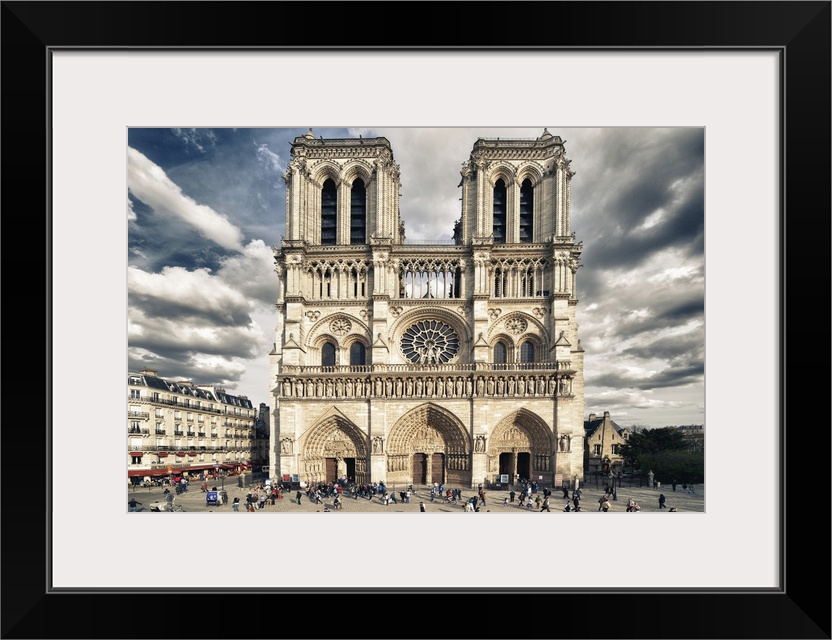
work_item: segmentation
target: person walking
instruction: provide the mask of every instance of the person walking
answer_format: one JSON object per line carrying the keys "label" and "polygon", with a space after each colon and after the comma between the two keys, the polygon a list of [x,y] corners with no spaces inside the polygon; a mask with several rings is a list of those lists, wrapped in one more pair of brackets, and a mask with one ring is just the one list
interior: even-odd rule
{"label": "person walking", "polygon": [[549,499],[548,495],[543,499],[541,507],[540,512],[547,511],[545,512],[550,512]]}
{"label": "person walking", "polygon": [[426,507],[424,502],[420,502],[420,512],[426,512]]}
{"label": "person walking", "polygon": [[675,478],[672,482],[672,489],[675,493],[677,485],[677,481]]}
{"label": "person walking", "polygon": [[569,499],[569,492],[568,487],[564,486],[565,487],[562,487],[563,494],[563,498],[567,500]]}
{"label": "person walking", "polygon": [[510,502],[512,502],[512,504],[515,500],[515,495],[516,495],[514,490],[511,490],[509,494]]}
{"label": "person walking", "polygon": [[601,505],[601,511],[604,512],[608,512],[611,507],[610,503],[606,498],[603,503]]}
{"label": "person walking", "polygon": [[666,497],[662,494],[661,493],[658,499],[659,508],[662,509],[666,508]]}
{"label": "person walking", "polygon": [[299,489],[296,494],[296,496],[295,500],[298,505],[301,505],[302,497],[302,493]]}
{"label": "person walking", "polygon": [[134,498],[128,502],[129,510],[131,512],[137,512],[137,506],[142,504],[143,503],[139,502]]}
{"label": "person walking", "polygon": [[232,507],[233,511],[238,512],[239,512],[240,497],[235,496],[232,502]]}

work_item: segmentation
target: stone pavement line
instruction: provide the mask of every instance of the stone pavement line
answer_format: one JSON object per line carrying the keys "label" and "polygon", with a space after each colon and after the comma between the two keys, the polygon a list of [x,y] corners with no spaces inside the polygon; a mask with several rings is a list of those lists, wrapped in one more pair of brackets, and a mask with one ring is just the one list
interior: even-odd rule
{"label": "stone pavement line", "polygon": [[[429,488],[417,487],[410,504],[392,503],[386,506],[376,497],[372,500],[342,497],[343,509],[339,511],[333,509],[332,499],[325,499],[321,505],[315,504],[304,495],[300,506],[293,501],[295,492],[286,495],[274,505],[267,504],[264,509],[254,512],[258,514],[312,513],[323,512],[326,506],[334,513],[419,513],[419,501],[425,502],[427,513],[464,513],[464,501],[477,493],[474,489],[463,489],[463,503],[455,505],[437,500],[431,503],[429,499]],[[645,488],[624,488],[618,491],[618,501],[611,501],[611,509],[606,514],[598,511],[598,500],[604,492],[588,486],[582,488],[581,513],[597,513],[604,516],[615,513],[625,513],[627,499],[631,497],[642,507],[640,513],[669,512],[670,508],[676,507],[680,513],[705,512],[705,496],[704,485],[697,485],[693,494],[683,491],[680,485],[674,493],[671,488],[657,490]],[[245,513],[245,496],[250,488],[226,487],[229,500],[228,505],[210,506],[205,505],[205,493],[192,485],[189,491],[175,496],[174,504],[182,507],[186,513],[234,513],[231,504],[234,497],[239,497],[241,501],[240,513]],[[518,508],[517,502],[504,507],[502,499],[508,495],[508,490],[488,490],[487,505],[478,513],[540,513],[539,508]],[[142,488],[135,491],[128,489],[126,502],[133,498],[142,503],[138,512],[150,513],[150,504],[164,499],[163,488],[154,487],[150,490]],[[560,490],[554,490],[550,498],[550,513],[565,513],[562,510],[566,502]],[[662,492],[666,498],[666,509],[659,509],[658,497]]]}

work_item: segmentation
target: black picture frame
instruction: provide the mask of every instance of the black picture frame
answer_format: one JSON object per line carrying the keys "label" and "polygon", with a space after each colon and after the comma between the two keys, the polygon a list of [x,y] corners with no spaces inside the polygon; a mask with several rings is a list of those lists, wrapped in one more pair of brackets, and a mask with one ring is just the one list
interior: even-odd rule
{"label": "black picture frame", "polygon": [[[280,637],[290,628],[301,637],[381,637],[758,638],[830,638],[830,529],[828,509],[830,431],[823,401],[829,398],[828,349],[817,349],[818,336],[830,336],[830,2],[653,2],[381,3],[191,2],[2,2],[2,193],[7,206],[3,218],[3,334],[5,341],[2,448],[2,638]],[[781,61],[782,158],[780,407],[782,536],[781,589],[775,591],[634,593],[343,593],[319,609],[313,595],[224,593],[136,594],[114,592],[51,594],[46,546],[50,502],[94,491],[95,479],[49,482],[49,432],[67,417],[55,412],[43,390],[50,388],[50,294],[48,272],[50,251],[49,130],[50,51],[68,47],[88,50],[137,47],[166,49],[265,48],[467,49],[472,50],[541,48],[627,50],[777,50]],[[754,461],[741,460],[736,486],[715,489],[735,493],[737,509],[755,509]],[[150,618],[169,611],[170,625],[152,626]],[[790,404],[786,380],[795,380]]]}

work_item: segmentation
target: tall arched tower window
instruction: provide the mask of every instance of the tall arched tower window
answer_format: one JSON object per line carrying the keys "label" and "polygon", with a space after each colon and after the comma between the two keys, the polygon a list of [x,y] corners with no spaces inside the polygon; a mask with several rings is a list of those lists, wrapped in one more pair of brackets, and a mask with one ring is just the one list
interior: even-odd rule
{"label": "tall arched tower window", "polygon": [[494,345],[493,354],[493,359],[494,363],[499,364],[506,364],[506,356],[507,352],[505,344],[502,342],[498,342]]}
{"label": "tall arched tower window", "polygon": [[358,366],[365,365],[366,352],[365,345],[359,342],[351,344],[350,351],[350,366]]}
{"label": "tall arched tower window", "polygon": [[507,196],[506,186],[503,180],[499,179],[495,185],[493,195],[493,234],[495,243],[501,244],[506,242]]}
{"label": "tall arched tower window", "polygon": [[335,245],[337,236],[337,189],[335,183],[332,179],[327,179],[322,187],[321,198],[321,245]]}
{"label": "tall arched tower window", "polygon": [[520,353],[521,359],[521,363],[531,363],[535,361],[535,349],[534,344],[530,341],[526,341],[521,344]]}
{"label": "tall arched tower window", "polygon": [[366,241],[366,189],[364,183],[361,179],[356,179],[352,185],[350,206],[350,244],[364,244]]}
{"label": "tall arched tower window", "polygon": [[331,367],[335,366],[335,346],[331,342],[327,342],[322,346],[321,353],[321,362],[322,366],[327,367]]}
{"label": "tall arched tower window", "polygon": [[532,242],[533,236],[533,188],[530,179],[525,179],[521,186],[520,193],[519,242]]}

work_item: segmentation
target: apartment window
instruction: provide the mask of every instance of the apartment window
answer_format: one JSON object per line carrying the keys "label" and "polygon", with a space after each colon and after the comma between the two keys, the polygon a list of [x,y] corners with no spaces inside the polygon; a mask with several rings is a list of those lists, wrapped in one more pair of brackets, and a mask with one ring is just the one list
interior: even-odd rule
{"label": "apartment window", "polygon": [[364,244],[366,241],[366,191],[364,183],[360,178],[353,183],[351,192],[350,229],[350,244]]}
{"label": "apartment window", "polygon": [[131,464],[134,465],[141,464],[142,460],[142,456],[131,455]]}
{"label": "apartment window", "polygon": [[141,393],[139,389],[130,389],[130,398],[133,399],[140,399],[141,397]]}
{"label": "apartment window", "polygon": [[321,245],[332,245],[336,244],[337,230],[337,189],[333,179],[327,179],[322,187],[321,200]]}
{"label": "apartment window", "polygon": [[130,432],[135,433],[140,433],[140,422],[138,421],[131,421],[130,424]]}
{"label": "apartment window", "polygon": [[601,453],[601,446],[600,444],[597,444],[593,445],[593,454],[596,455],[600,455]]}
{"label": "apartment window", "polygon": [[615,444],[611,445],[611,453],[615,455],[618,455],[619,453],[619,446],[618,444]]}
{"label": "apartment window", "polygon": [[506,186],[503,180],[499,179],[494,187],[493,196],[493,234],[495,243],[501,244],[506,242],[507,194]]}

